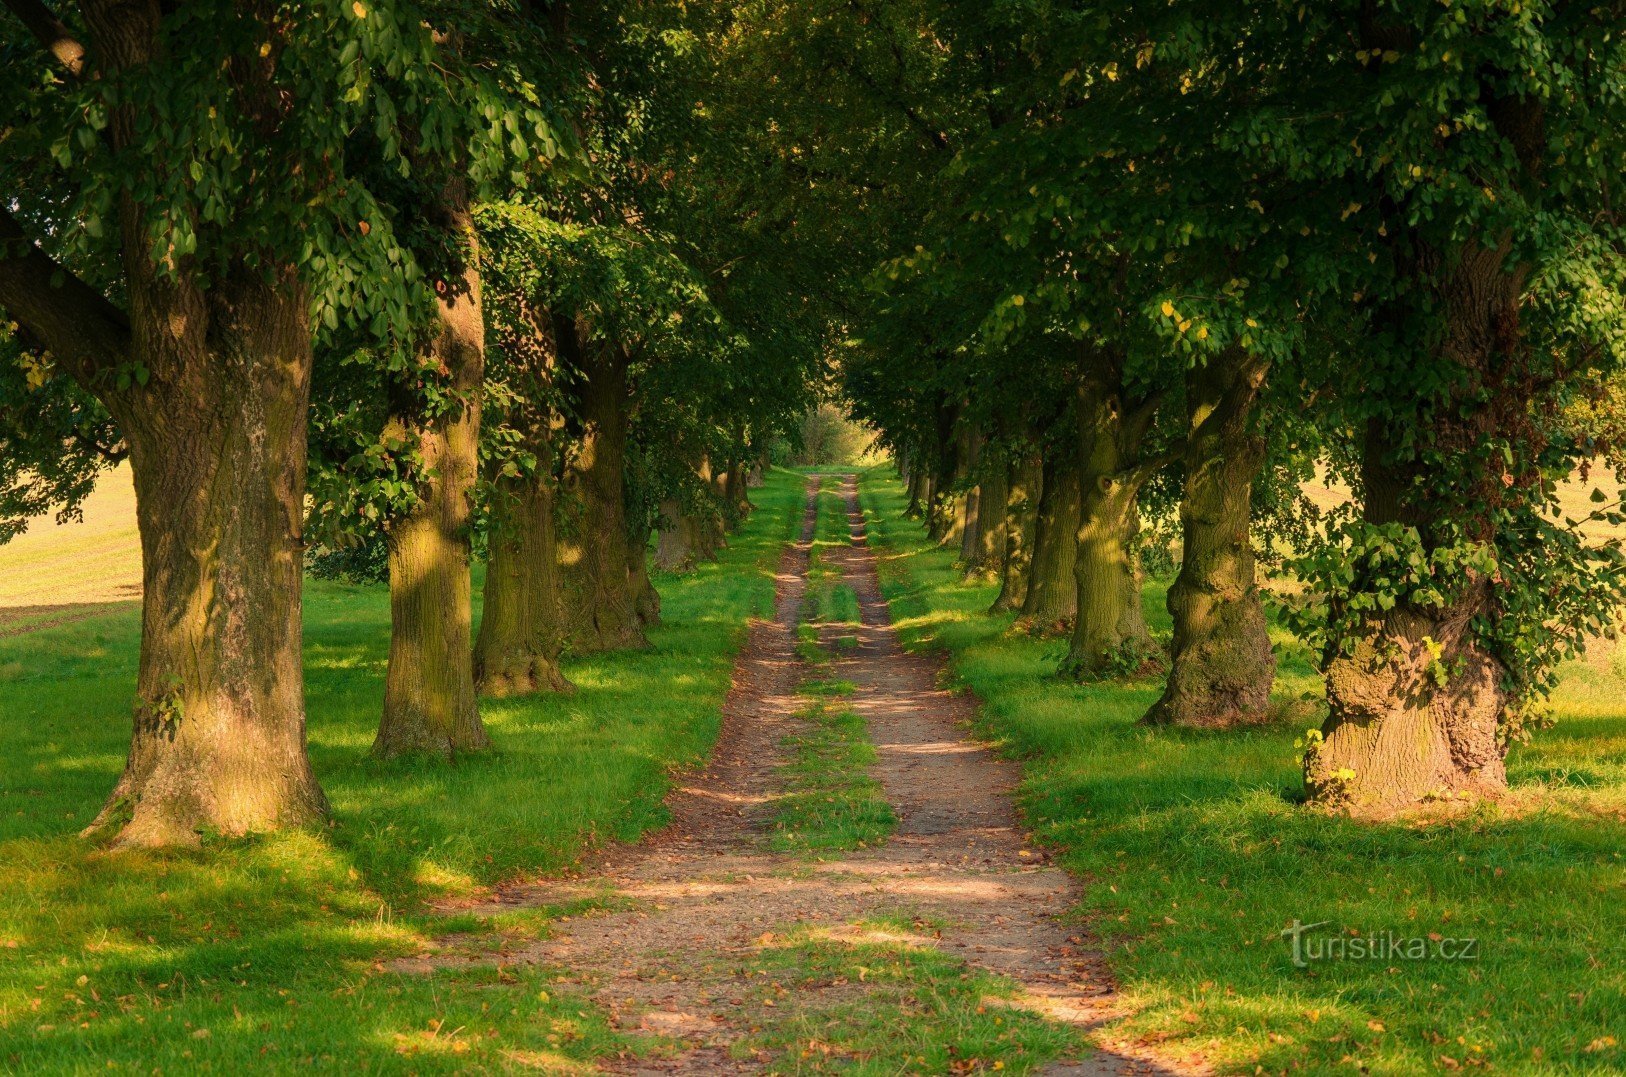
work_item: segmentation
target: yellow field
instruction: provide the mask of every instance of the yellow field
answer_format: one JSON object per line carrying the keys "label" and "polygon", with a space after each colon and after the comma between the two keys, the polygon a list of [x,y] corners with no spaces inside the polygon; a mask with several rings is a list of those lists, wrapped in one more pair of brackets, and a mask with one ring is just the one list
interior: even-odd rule
{"label": "yellow field", "polygon": [[122,465],[105,476],[84,506],[83,520],[59,524],[51,516],[34,521],[26,532],[0,547],[0,635],[9,635],[76,618],[138,600],[141,592],[141,561],[132,481],[129,465]]}

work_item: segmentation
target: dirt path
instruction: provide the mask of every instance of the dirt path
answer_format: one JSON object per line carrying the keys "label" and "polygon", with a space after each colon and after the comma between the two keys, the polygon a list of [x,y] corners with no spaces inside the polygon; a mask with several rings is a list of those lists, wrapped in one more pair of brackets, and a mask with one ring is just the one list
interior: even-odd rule
{"label": "dirt path", "polygon": [[[1026,844],[1009,795],[1018,777],[1013,767],[967,737],[970,702],[937,688],[937,663],[901,651],[879,590],[873,553],[865,543],[854,481],[845,485],[854,545],[824,550],[825,564],[839,565],[861,601],[859,641],[821,674],[853,682],[849,704],[866,720],[878,756],[874,771],[900,823],[884,845],[818,861],[772,852],[768,842],[786,736],[798,732],[807,700],[796,692],[809,672],[796,655],[795,639],[814,529],[815,485],[811,485],[801,541],[789,548],[779,569],[776,620],[754,624],[725,708],[722,732],[712,762],[671,798],[674,824],[656,838],[611,855],[592,882],[506,890],[495,907],[614,895],[619,910],[573,918],[528,952],[507,956],[569,969],[573,983],[611,1010],[622,1027],[667,1038],[675,1047],[661,1056],[619,1062],[624,1073],[762,1072],[774,1059],[747,1043],[753,1032],[846,1002],[863,1000],[873,987],[839,978],[773,994],[745,968],[789,931],[847,943],[880,942],[932,947],[1017,983],[1016,1005],[1085,1031],[1113,1017],[1112,986],[1083,929],[1060,919],[1077,898],[1072,880]],[[1113,1050],[1094,1050],[1079,1061],[1053,1063],[1045,1072],[1061,1074],[1193,1073]],[[915,932],[875,926],[878,915],[894,923],[901,909],[940,928]]]}

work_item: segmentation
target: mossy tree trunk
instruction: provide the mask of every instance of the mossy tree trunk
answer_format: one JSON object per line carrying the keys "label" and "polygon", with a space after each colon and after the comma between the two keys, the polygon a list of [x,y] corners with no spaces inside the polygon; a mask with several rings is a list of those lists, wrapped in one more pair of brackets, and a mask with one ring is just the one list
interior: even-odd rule
{"label": "mossy tree trunk", "polygon": [[1135,544],[1140,526],[1138,498],[1141,488],[1162,462],[1143,460],[1142,448],[1157,405],[1155,401],[1126,402],[1118,363],[1105,359],[1086,368],[1077,390],[1080,507],[1074,568],[1077,609],[1070,647],[1061,667],[1064,675],[1077,679],[1094,679],[1137,666],[1150,657],[1152,644],[1141,601],[1141,581]]}
{"label": "mossy tree trunk", "polygon": [[569,319],[556,319],[561,352],[582,375],[575,389],[575,415],[580,425],[573,456],[566,465],[563,495],[566,504],[559,535],[561,591],[570,648],[583,653],[647,646],[629,584],[626,547],[628,530],[625,503],[625,467],[628,431],[629,355],[616,344],[590,340]]}
{"label": "mossy tree trunk", "polygon": [[422,461],[416,508],[389,526],[388,543],[392,630],[383,711],[372,751],[383,758],[418,752],[449,757],[491,746],[478,713],[472,638],[471,536],[479,456],[480,411],[485,344],[477,250],[471,218],[462,199],[453,195],[441,209],[441,226],[461,243],[460,263],[438,290],[439,325],[423,359],[444,379],[450,403],[427,417],[413,408],[391,421],[416,444]]}
{"label": "mossy tree trunk", "polygon": [[[114,833],[120,845],[195,844],[201,831],[235,835],[316,821],[327,806],[306,754],[301,612],[306,426],[312,359],[306,296],[291,275],[268,283],[254,270],[204,290],[151,278],[131,265],[132,285],[147,293],[133,303],[131,356],[151,373],[145,388],[106,400],[128,443],[134,478],[143,569],[142,632],[131,743],[125,770],[87,834]],[[146,263],[146,246],[126,261]]]}
{"label": "mossy tree trunk", "polygon": [[1182,566],[1166,597],[1174,628],[1170,670],[1164,692],[1143,721],[1194,727],[1222,727],[1263,720],[1276,667],[1257,581],[1250,529],[1252,483],[1264,461],[1265,443],[1255,428],[1257,402],[1269,364],[1241,349],[1233,349],[1190,368],[1185,379],[1187,413],[1183,497],[1180,510],[1183,540]]}
{"label": "mossy tree trunk", "polygon": [[1078,548],[1077,536],[1080,508],[1080,490],[1076,446],[1055,446],[1044,453],[1039,498],[1035,515],[1033,551],[1027,576],[1027,587],[1020,610],[1020,620],[1029,630],[1042,634],[1059,634],[1073,619],[1077,610],[1078,588],[1074,572]]}
{"label": "mossy tree trunk", "polygon": [[1035,537],[1037,511],[1043,474],[1042,461],[1036,453],[1024,453],[1013,457],[1006,468],[1006,493],[1003,530],[1005,545],[1000,571],[1001,588],[991,608],[992,612],[1020,610],[1026,597]]}
{"label": "mossy tree trunk", "polygon": [[[204,251],[198,260],[216,271],[196,273],[193,258],[176,255],[164,271],[153,261],[147,211],[125,189],[114,206],[123,309],[47,255],[0,204],[0,304],[31,342],[49,350],[53,363],[104,404],[129,446],[143,563],[142,630],[130,748],[123,774],[87,833],[138,846],[193,844],[202,832],[235,835],[316,821],[328,807],[306,756],[301,637],[302,540],[312,351],[311,298],[294,268],[265,259],[248,267],[231,246]],[[48,13],[28,21],[71,80],[80,77],[84,56],[93,54],[98,74],[115,80],[164,60],[159,6],[86,4],[82,13],[94,40],[87,51]],[[140,172],[139,108],[129,96],[109,112],[102,136]],[[247,110],[264,106],[262,71],[247,64],[231,73]],[[227,235],[199,232],[203,244],[237,242]],[[275,123],[276,108],[249,117]]]}

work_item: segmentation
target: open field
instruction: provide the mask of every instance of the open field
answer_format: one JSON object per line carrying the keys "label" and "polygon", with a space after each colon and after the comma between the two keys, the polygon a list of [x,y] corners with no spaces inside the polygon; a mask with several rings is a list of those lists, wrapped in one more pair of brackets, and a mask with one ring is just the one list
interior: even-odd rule
{"label": "open field", "polygon": [[[951,551],[935,549],[902,513],[903,493],[889,474],[866,475],[864,499],[885,588],[907,645],[948,651],[956,680],[983,702],[980,729],[1024,762],[1022,797],[1031,824],[1088,885],[1077,915],[1103,935],[1122,989],[1137,1011],[1130,1025],[1143,1042],[1199,1050],[1224,1071],[1415,1074],[1481,1067],[1507,1073],[1617,1074],[1626,1069],[1626,672],[1611,663],[1569,663],[1554,702],[1558,723],[1511,755],[1511,802],[1438,825],[1364,825],[1311,812],[1294,803],[1302,787],[1293,742],[1312,721],[1299,697],[1319,691],[1308,654],[1283,632],[1274,634],[1282,664],[1275,694],[1285,721],[1255,730],[1210,733],[1151,730],[1135,724],[1160,687],[1153,679],[1075,687],[1053,677],[1066,643],[1011,634],[1009,617],[984,615],[994,589],[962,583]],[[1307,940],[1396,935],[1436,949],[1435,957],[1319,960],[1297,969],[1282,931],[1296,922],[1322,925]],[[1477,939],[1475,960],[1441,960],[1436,951],[1448,940]],[[1154,631],[1168,629],[1161,584],[1144,594]]]}
{"label": "open field", "polygon": [[0,547],[0,636],[83,617],[137,601],[141,592],[141,555],[136,523],[134,490],[129,465],[123,465],[105,474],[83,507],[83,519],[59,523],[49,517],[33,520],[26,532]]}

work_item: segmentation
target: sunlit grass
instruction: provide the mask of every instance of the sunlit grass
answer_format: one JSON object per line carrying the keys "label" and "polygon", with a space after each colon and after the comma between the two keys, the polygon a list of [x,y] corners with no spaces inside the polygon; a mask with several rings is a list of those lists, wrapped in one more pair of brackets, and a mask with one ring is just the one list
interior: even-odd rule
{"label": "sunlit grass", "polygon": [[[699,762],[710,748],[747,617],[771,614],[776,557],[801,520],[803,479],[780,471],[752,495],[759,508],[715,564],[685,576],[656,576],[667,624],[651,632],[652,651],[598,656],[566,665],[579,690],[572,696],[486,701],[483,710],[497,750],[448,765],[424,761],[376,762],[367,755],[380,708],[390,615],[384,589],[312,581],[306,594],[307,691],[312,759],[334,808],[331,826],[166,854],[97,852],[75,836],[97,810],[124,763],[139,629],[133,609],[0,640],[0,716],[9,750],[0,761],[0,1070],[55,1072],[135,1066],[170,1071],[335,1068],[428,1073],[523,1067],[524,1060],[583,1061],[622,1047],[603,1015],[580,999],[554,990],[543,968],[490,966],[410,975],[389,971],[388,959],[414,953],[447,929],[424,905],[436,897],[458,898],[510,878],[560,871],[605,840],[634,838],[667,818],[662,802],[674,769]],[[515,923],[482,920],[457,930],[512,933]]]}
{"label": "sunlit grass", "polygon": [[[953,674],[982,700],[982,730],[1024,761],[1022,799],[1031,824],[1086,884],[1082,910],[1103,938],[1134,1014],[1127,1031],[1173,1050],[1199,1049],[1227,1071],[1421,1073],[1486,1065],[1511,1073],[1617,1074],[1626,1065],[1626,675],[1614,657],[1569,665],[1554,700],[1558,724],[1511,754],[1511,801],[1442,825],[1366,825],[1327,817],[1296,806],[1302,785],[1292,741],[1310,721],[1294,706],[1320,686],[1308,653],[1278,628],[1273,634],[1282,666],[1274,698],[1288,719],[1273,727],[1219,733],[1154,730],[1134,724],[1159,692],[1156,679],[1078,686],[1053,676],[1064,645],[1009,632],[1009,618],[986,616],[994,588],[963,584],[950,551],[937,550],[903,514],[903,493],[892,477],[875,471],[864,478],[864,500],[887,594],[907,645],[943,647],[953,656]],[[1296,968],[1280,932],[1296,919],[1339,931],[1480,940],[1477,961],[1343,960]],[[1162,584],[1151,584],[1144,597],[1154,629],[1168,630]]]}

